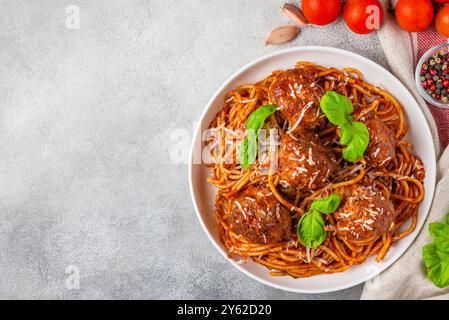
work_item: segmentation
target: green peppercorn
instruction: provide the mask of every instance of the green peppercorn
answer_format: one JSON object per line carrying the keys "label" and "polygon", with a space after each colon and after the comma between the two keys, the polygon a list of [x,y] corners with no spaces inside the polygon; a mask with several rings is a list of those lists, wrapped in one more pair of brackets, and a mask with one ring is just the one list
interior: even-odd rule
{"label": "green peppercorn", "polygon": [[441,70],[442,66],[439,62],[438,65],[437,63],[434,67],[434,69],[438,71]]}
{"label": "green peppercorn", "polygon": [[432,92],[430,89],[427,89],[426,92],[430,95]]}
{"label": "green peppercorn", "polygon": [[432,77],[430,73],[426,73],[425,76],[426,79],[431,79],[431,77]]}
{"label": "green peppercorn", "polygon": [[438,57],[434,59],[436,60],[435,61],[437,64],[441,63],[441,59]]}
{"label": "green peppercorn", "polygon": [[436,96],[436,93],[432,93],[431,96],[433,98],[437,97]]}
{"label": "green peppercorn", "polygon": [[423,64],[422,67],[424,70],[428,70],[429,67],[428,64]]}
{"label": "green peppercorn", "polygon": [[437,75],[433,76],[433,80],[436,81],[440,80],[439,79],[439,77],[440,76]]}
{"label": "green peppercorn", "polygon": [[431,59],[429,63],[432,67],[433,66],[437,63],[436,62],[433,58],[432,61]]}
{"label": "green peppercorn", "polygon": [[445,103],[447,103],[449,100],[447,96],[444,96],[440,99]]}

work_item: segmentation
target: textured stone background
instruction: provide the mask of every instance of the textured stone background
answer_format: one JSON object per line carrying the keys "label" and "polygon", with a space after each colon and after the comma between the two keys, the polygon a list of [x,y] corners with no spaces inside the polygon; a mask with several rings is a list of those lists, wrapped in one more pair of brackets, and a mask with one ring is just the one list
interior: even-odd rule
{"label": "textured stone background", "polygon": [[[287,21],[279,13],[280,1],[252,0],[136,1],[21,1],[0,1],[0,298],[251,298],[268,299],[359,298],[361,286],[331,294],[307,295],[288,293],[262,285],[237,271],[216,252],[198,223],[190,200],[186,164],[172,165],[169,155],[173,144],[170,139],[171,129],[182,128],[192,131],[192,123],[198,118],[210,96],[230,74],[247,62],[279,48],[263,47],[264,36],[273,28]],[[359,53],[385,66],[386,61],[375,35],[363,36],[353,35],[340,21],[328,27],[305,29],[292,46],[311,44],[339,47]],[[70,30],[65,27],[66,7],[71,4],[81,8],[80,30]],[[81,276],[79,290],[68,290],[65,286],[67,265],[77,265]]]}

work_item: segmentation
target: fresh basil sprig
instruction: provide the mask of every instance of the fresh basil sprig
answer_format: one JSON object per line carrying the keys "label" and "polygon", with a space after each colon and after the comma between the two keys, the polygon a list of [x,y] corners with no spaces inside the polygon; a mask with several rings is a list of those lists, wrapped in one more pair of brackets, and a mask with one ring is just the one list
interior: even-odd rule
{"label": "fresh basil sprig", "polygon": [[336,209],[338,209],[341,199],[340,198],[337,194],[331,194],[331,195],[325,198],[320,199],[313,201],[311,205],[311,209],[318,211],[322,213],[327,214],[333,213]]}
{"label": "fresh basil sprig", "polygon": [[341,199],[337,194],[333,194],[325,198],[314,201],[309,209],[301,218],[298,223],[297,230],[297,234],[298,238],[302,244],[309,248],[315,248],[322,244],[328,235],[324,229],[325,222],[321,214],[329,214],[335,211],[339,207]]}
{"label": "fresh basil sprig", "polygon": [[266,119],[277,110],[276,106],[269,104],[259,107],[258,109],[251,113],[246,122],[247,136],[241,144],[240,147],[238,157],[239,162],[242,166],[243,170],[249,168],[252,163],[256,160],[258,147],[258,132],[263,126]]}
{"label": "fresh basil sprig", "polygon": [[369,143],[369,131],[364,123],[353,121],[353,117],[351,115],[354,109],[352,104],[348,98],[333,91],[329,91],[321,97],[320,105],[321,109],[331,123],[339,126],[341,134],[340,137],[340,144],[345,145],[342,156],[346,161],[355,162],[362,157]]}
{"label": "fresh basil sprig", "polygon": [[427,269],[427,276],[437,287],[442,288],[449,286],[449,215],[447,215],[445,223],[431,223],[429,226],[429,230],[430,234],[434,240],[433,243],[426,245],[422,248],[422,253],[425,265]]}

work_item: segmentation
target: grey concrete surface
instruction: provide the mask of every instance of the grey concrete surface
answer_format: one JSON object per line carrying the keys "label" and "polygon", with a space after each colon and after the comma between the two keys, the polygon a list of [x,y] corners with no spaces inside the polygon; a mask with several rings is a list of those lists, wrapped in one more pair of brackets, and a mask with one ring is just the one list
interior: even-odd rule
{"label": "grey concrete surface", "polygon": [[[210,96],[227,77],[244,64],[279,47],[264,47],[263,38],[273,28],[288,21],[279,14],[280,1],[252,0],[175,0],[125,1],[107,0],[34,1],[13,0],[0,2],[0,298],[99,299],[219,298],[278,299],[358,299],[362,286],[330,294],[310,295],[288,293],[262,285],[237,271],[217,253],[198,223],[189,196],[186,164],[171,164],[169,155],[173,144],[169,135],[174,128],[183,128],[192,133],[192,123],[198,118]],[[308,28],[289,46],[322,45],[338,47],[357,52],[386,66],[386,61],[375,35],[363,36],[353,35],[340,21],[328,27]],[[69,4],[80,7],[80,27],[77,31],[66,28],[66,8]],[[66,268],[70,265],[77,266],[80,276],[79,289],[68,290]]]}

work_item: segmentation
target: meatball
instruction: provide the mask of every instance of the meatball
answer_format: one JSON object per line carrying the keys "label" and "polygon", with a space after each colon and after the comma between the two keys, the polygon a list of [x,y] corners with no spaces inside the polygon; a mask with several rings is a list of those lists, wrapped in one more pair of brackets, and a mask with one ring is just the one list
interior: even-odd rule
{"label": "meatball", "polygon": [[375,239],[380,235],[388,231],[393,225],[395,217],[395,212],[393,204],[391,200],[386,198],[378,187],[374,184],[361,184],[352,187],[344,191],[344,198],[339,208],[334,214],[337,222],[337,232],[348,240],[353,241],[367,241]]}
{"label": "meatball", "polygon": [[337,167],[335,156],[329,148],[321,144],[321,142],[315,134],[311,132],[305,131],[295,137],[291,134],[286,134],[283,139],[279,148],[278,167],[278,173],[281,185],[285,187],[293,187],[299,189],[309,189],[314,190],[323,186],[327,183],[330,176],[335,172]]}
{"label": "meatball", "polygon": [[276,105],[287,120],[289,124],[290,130],[300,131],[304,129],[311,129],[323,125],[325,121],[324,115],[320,109],[320,101],[323,94],[322,89],[315,83],[315,76],[311,71],[306,69],[302,70],[294,69],[290,69],[282,72],[274,83],[269,87],[269,99],[272,104]]}
{"label": "meatball", "polygon": [[369,165],[373,167],[381,167],[387,165],[391,159],[395,156],[395,149],[397,145],[397,140],[393,130],[383,123],[383,121],[379,118],[375,117],[368,120],[365,123],[370,133],[370,142],[367,149],[366,154],[369,159]]}
{"label": "meatball", "polygon": [[254,243],[266,244],[270,244],[289,239],[291,231],[291,222],[290,211],[279,203],[269,188],[265,187],[260,187],[250,186],[234,197],[227,199],[224,205],[226,221],[237,234],[241,235],[247,240]]}

